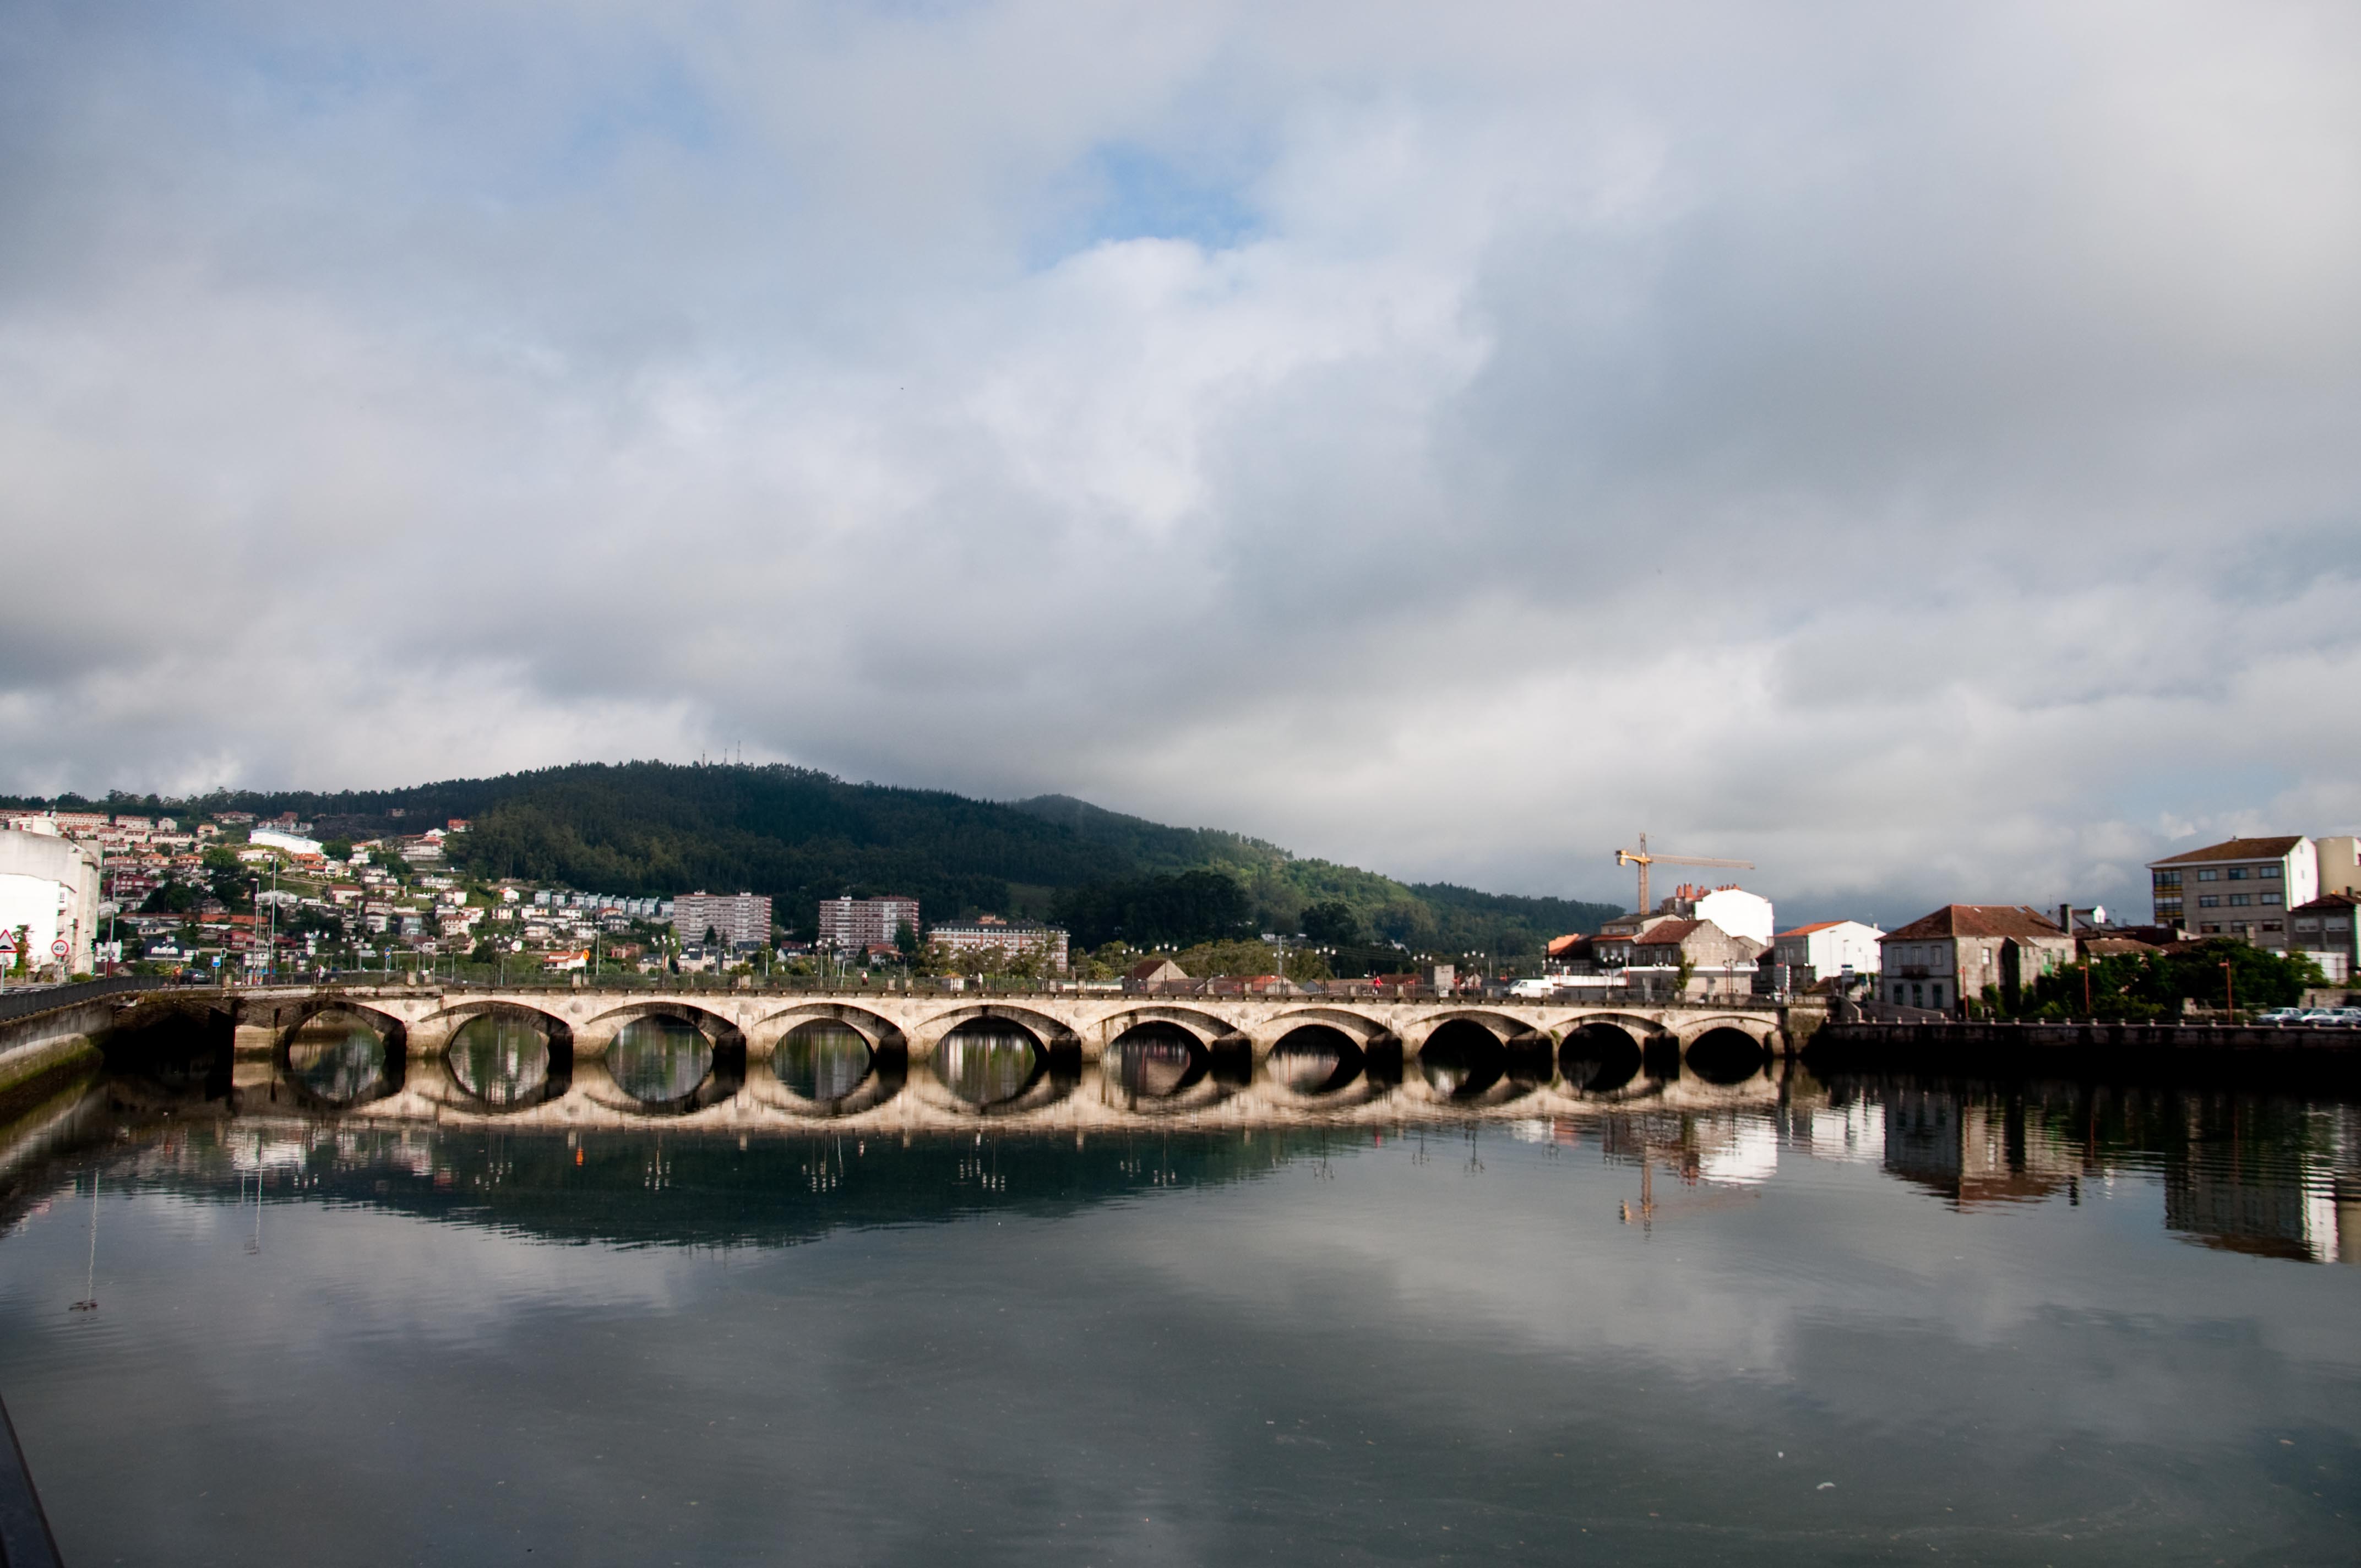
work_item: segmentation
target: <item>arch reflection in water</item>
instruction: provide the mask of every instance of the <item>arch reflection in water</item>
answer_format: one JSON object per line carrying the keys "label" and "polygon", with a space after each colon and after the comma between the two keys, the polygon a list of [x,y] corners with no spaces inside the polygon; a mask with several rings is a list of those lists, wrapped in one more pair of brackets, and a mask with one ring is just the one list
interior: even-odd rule
{"label": "arch reflection in water", "polygon": [[1500,1081],[1508,1069],[1508,1053],[1497,1036],[1482,1025],[1467,1019],[1452,1019],[1442,1025],[1430,1036],[1419,1056],[1420,1069],[1427,1082],[1439,1092],[1453,1098],[1465,1098],[1484,1093]]}
{"label": "arch reflection in water", "polygon": [[287,1065],[293,1080],[306,1092],[335,1104],[350,1104],[379,1097],[391,1090],[393,1071],[385,1037],[368,1019],[350,1012],[330,1008],[304,1021],[288,1040]]}
{"label": "arch reflection in water", "polygon": [[935,1056],[935,1070],[943,1083],[957,1098],[975,1106],[988,1106],[1012,1100],[1023,1093],[1041,1069],[1046,1058],[1036,1038],[1021,1026],[996,1019],[974,1019],[959,1025],[942,1038]]}
{"label": "arch reflection in water", "polygon": [[525,1019],[488,1014],[469,1020],[456,1033],[446,1057],[454,1079],[469,1093],[490,1105],[504,1108],[531,1104],[543,1097],[549,1087],[552,1067],[550,1042],[543,1030]]}
{"label": "arch reflection in water", "polygon": [[779,1041],[772,1058],[773,1072],[789,1091],[807,1101],[829,1104],[850,1095],[871,1075],[873,1056],[866,1038],[850,1026],[831,1020],[818,1020],[800,1025]]}
{"label": "arch reflection in water", "polygon": [[1187,1031],[1170,1024],[1149,1023],[1127,1030],[1108,1048],[1107,1058],[1114,1080],[1125,1095],[1136,1099],[1166,1099],[1195,1086],[1204,1076],[1210,1062],[1206,1051]]}
{"label": "arch reflection in water", "polygon": [[714,1049],[697,1027],[679,1018],[661,1014],[636,1018],[619,1032],[607,1053],[609,1075],[624,1093],[650,1106],[674,1105],[692,1098],[713,1069]]}
{"label": "arch reflection in water", "polygon": [[1363,1053],[1348,1035],[1332,1026],[1314,1025],[1297,1028],[1280,1039],[1269,1053],[1268,1067],[1272,1078],[1293,1093],[1312,1095],[1334,1092],[1351,1082],[1363,1069]]}

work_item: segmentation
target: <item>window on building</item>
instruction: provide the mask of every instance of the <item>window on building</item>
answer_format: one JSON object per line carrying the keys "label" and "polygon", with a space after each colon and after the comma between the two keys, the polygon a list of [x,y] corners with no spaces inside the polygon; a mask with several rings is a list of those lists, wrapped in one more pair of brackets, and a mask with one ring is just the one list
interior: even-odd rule
{"label": "window on building", "polygon": [[2278,921],[2266,921],[2261,924],[2261,929],[2267,933],[2281,932],[2282,923]]}
{"label": "window on building", "polygon": [[2201,927],[2201,934],[2220,934],[2223,927],[2217,923],[2205,923]]}
{"label": "window on building", "polygon": [[2277,891],[2268,891],[2257,895],[2259,903],[2268,905],[2279,905],[2281,902],[2281,894]]}
{"label": "window on building", "polygon": [[1938,1010],[1944,1006],[1944,987],[1938,983],[1930,987],[1930,1006]]}
{"label": "window on building", "polygon": [[2205,894],[2199,897],[2198,904],[2201,908],[2213,908],[2220,906],[2221,899],[2220,894]]}
{"label": "window on building", "polygon": [[2219,872],[2215,870],[2201,870],[2197,874],[2197,880],[2203,882],[2215,881],[2219,879]]}
{"label": "window on building", "polygon": [[2255,874],[2261,879],[2277,879],[2281,877],[2283,869],[2280,865],[2273,864],[2257,868]]}
{"label": "window on building", "polygon": [[2251,873],[2248,868],[2238,867],[2228,869],[2227,879],[2234,881],[2247,879]]}
{"label": "window on building", "polygon": [[2153,885],[2158,889],[2169,889],[2178,888],[2180,884],[2180,876],[2179,871],[2158,871],[2153,873]]}

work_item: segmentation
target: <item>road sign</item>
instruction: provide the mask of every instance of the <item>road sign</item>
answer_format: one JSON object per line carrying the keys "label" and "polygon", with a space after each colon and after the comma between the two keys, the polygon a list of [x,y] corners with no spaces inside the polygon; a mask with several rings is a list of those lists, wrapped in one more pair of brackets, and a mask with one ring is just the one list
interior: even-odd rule
{"label": "road sign", "polygon": [[5,935],[0,935],[0,958],[13,958],[16,950],[13,940]]}
{"label": "road sign", "polygon": [[63,938],[58,938],[51,943],[50,950],[54,958],[64,959],[71,952],[70,943]]}

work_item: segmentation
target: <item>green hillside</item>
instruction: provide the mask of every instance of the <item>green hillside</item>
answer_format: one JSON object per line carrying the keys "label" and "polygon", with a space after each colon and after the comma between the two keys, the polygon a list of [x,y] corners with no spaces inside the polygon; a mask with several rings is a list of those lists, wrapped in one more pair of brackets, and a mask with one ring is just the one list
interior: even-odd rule
{"label": "green hillside", "polygon": [[1590,929],[1620,911],[1613,905],[1490,894],[1444,884],[1411,886],[1367,871],[1301,858],[1265,841],[1215,829],[1170,828],[1056,795],[1001,805],[943,793],[851,783],[800,767],[637,763],[577,765],[375,792],[234,792],[182,803],[115,795],[101,804],[118,810],[297,812],[326,838],[421,831],[456,816],[474,824],[448,846],[456,863],[478,875],[523,877],[605,893],[662,895],[697,889],[757,891],[774,896],[781,924],[808,930],[820,898],[898,892],[917,896],[928,921],[991,913],[1060,917],[1083,944],[1188,942],[1262,931],[1305,932],[1342,947],[1398,942],[1414,949],[1529,954],[1560,932]]}

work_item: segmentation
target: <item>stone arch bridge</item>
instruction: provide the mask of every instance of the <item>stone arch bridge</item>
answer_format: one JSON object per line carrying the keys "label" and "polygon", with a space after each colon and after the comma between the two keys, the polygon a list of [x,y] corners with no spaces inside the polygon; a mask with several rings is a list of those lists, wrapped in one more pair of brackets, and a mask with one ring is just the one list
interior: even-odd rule
{"label": "stone arch bridge", "polygon": [[1578,1036],[1613,1033],[1653,1058],[1685,1061],[1700,1041],[1740,1035],[1770,1058],[1795,1055],[1822,1014],[1800,1007],[1706,1003],[1642,1005],[1476,998],[1180,997],[1082,992],[1026,993],[502,989],[344,987],[256,989],[237,993],[235,1013],[240,1055],[274,1044],[304,1017],[333,1007],[357,1008],[399,1025],[411,1057],[435,1056],[469,1020],[489,1013],[531,1019],[565,1033],[577,1057],[597,1058],[631,1021],[655,1014],[686,1019],[741,1044],[750,1060],[765,1059],[787,1034],[812,1021],[836,1022],[860,1034],[873,1048],[928,1060],[953,1031],[981,1019],[1016,1025],[1049,1049],[1096,1062],[1131,1031],[1151,1025],[1178,1029],[1211,1051],[1244,1050],[1261,1059],[1298,1030],[1321,1026],[1340,1032],[1362,1050],[1413,1059],[1446,1031],[1479,1030],[1504,1046],[1562,1047]]}

